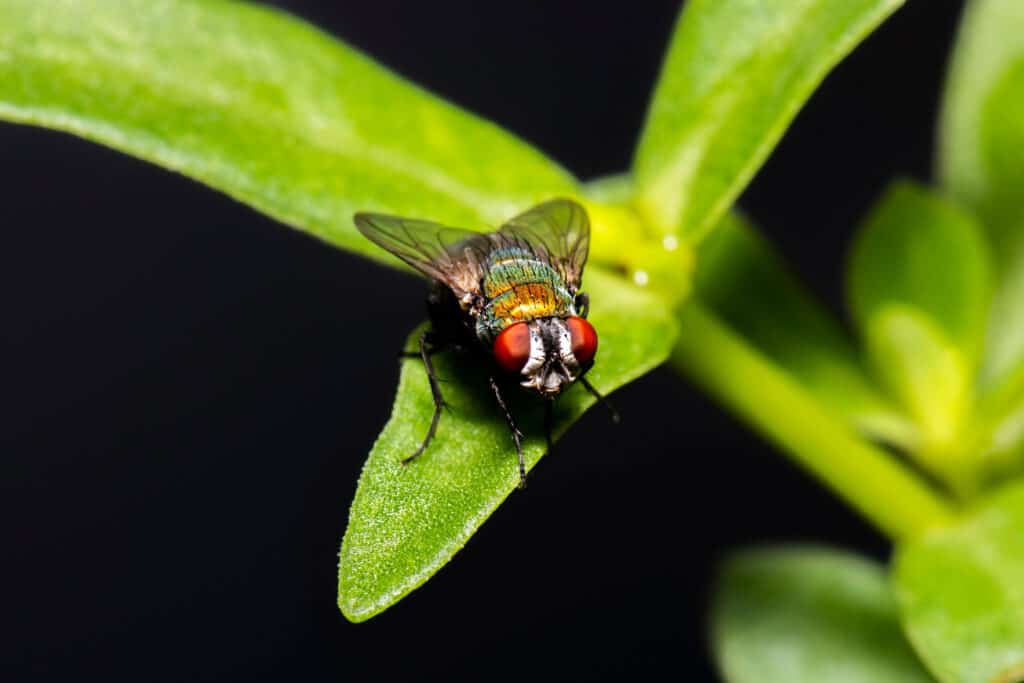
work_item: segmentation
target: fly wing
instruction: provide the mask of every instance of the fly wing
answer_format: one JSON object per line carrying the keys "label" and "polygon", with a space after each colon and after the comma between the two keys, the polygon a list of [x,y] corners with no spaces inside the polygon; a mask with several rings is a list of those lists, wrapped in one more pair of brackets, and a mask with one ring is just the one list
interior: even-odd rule
{"label": "fly wing", "polygon": [[445,284],[461,299],[466,294],[480,295],[480,284],[484,272],[486,255],[491,247],[491,242],[487,235],[451,227],[432,222],[376,213],[359,212],[354,215],[355,225],[364,236],[394,255],[422,274]]}
{"label": "fly wing", "polygon": [[589,249],[590,224],[586,211],[581,205],[570,199],[560,198],[545,202],[511,219],[501,227],[498,234],[527,243],[538,256],[547,260],[560,272],[569,287],[575,291],[579,288]]}

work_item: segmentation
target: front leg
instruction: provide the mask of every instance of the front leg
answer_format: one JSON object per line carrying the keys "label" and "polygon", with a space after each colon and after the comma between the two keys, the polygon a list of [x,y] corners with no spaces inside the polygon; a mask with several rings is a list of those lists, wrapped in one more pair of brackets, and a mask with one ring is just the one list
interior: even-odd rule
{"label": "front leg", "polygon": [[522,434],[518,429],[511,413],[501,393],[499,385],[492,375],[489,379],[490,385],[499,406],[502,410],[509,426],[517,451],[520,480],[518,488],[523,489],[526,485],[526,472],[524,459],[521,442],[522,438]]}
{"label": "front leg", "polygon": [[419,336],[419,355],[424,365],[428,378],[434,404],[434,411],[428,431],[424,440],[414,453],[401,461],[401,465],[406,465],[414,460],[424,452],[435,435],[442,411],[446,404],[443,398],[435,371],[431,359],[431,353],[438,350],[436,346],[432,349],[427,348],[431,334],[428,329]]}
{"label": "front leg", "polygon": [[602,394],[584,377],[580,376],[578,380],[590,394],[594,396],[596,400],[607,408],[609,412],[613,423],[618,424],[622,421],[618,412],[606,397]]}

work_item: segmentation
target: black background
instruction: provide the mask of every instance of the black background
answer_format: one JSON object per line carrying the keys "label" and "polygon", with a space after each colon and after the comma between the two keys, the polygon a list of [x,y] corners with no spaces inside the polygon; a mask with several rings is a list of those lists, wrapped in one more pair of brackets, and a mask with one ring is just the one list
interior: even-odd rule
{"label": "black background", "polygon": [[[348,624],[335,607],[337,549],[363,459],[388,415],[398,370],[394,352],[423,314],[421,283],[320,244],[187,179],[61,134],[2,124],[0,292],[4,322],[0,341],[3,556],[3,665],[15,668],[13,680],[69,680],[84,673],[106,681],[321,680],[614,680],[667,674],[683,680],[713,680],[704,638],[704,613],[714,564],[728,549],[759,541],[822,541],[886,558],[886,541],[804,474],[669,371],[659,370],[616,394],[625,423],[615,428],[599,410],[587,415],[538,468],[527,491],[513,495],[448,567],[406,600],[364,625]],[[584,178],[626,168],[678,3],[645,1],[599,8],[595,2],[325,2],[277,1],[433,90],[508,127]],[[829,77],[740,200],[821,297],[838,309],[843,250],[859,217],[895,174],[929,179],[935,114],[960,3],[913,0]]]}

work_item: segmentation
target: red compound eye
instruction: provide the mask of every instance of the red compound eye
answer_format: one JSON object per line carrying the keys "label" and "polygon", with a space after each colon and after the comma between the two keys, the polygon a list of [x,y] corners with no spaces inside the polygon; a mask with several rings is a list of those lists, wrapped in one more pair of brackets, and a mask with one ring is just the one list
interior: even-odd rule
{"label": "red compound eye", "polygon": [[585,319],[578,317],[569,317],[566,321],[571,336],[572,352],[580,366],[587,366],[593,359],[596,353],[598,345],[598,340],[596,332],[592,325]]}
{"label": "red compound eye", "polygon": [[526,322],[517,322],[504,329],[496,338],[493,345],[493,355],[499,366],[510,373],[519,373],[530,358],[531,346],[530,330]]}

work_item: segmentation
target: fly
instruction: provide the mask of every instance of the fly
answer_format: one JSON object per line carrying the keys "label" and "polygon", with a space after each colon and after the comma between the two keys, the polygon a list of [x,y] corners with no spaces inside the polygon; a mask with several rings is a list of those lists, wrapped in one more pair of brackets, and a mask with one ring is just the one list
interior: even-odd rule
{"label": "fly", "polygon": [[490,366],[489,385],[509,427],[518,455],[520,488],[525,486],[526,474],[522,448],[522,436],[504,398],[500,379],[516,379],[521,387],[539,394],[545,400],[545,424],[549,446],[553,398],[577,381],[601,402],[605,399],[584,377],[593,365],[598,346],[597,332],[588,320],[589,298],[580,288],[589,248],[590,223],[584,207],[569,199],[551,199],[513,218],[492,233],[478,233],[426,221],[359,211],[353,219],[360,233],[431,280],[427,303],[431,327],[419,337],[419,354],[427,373],[434,404],[432,420],[422,444],[401,463],[407,464],[423,454],[434,436],[445,404],[431,359],[432,354],[450,348],[475,350]]}

